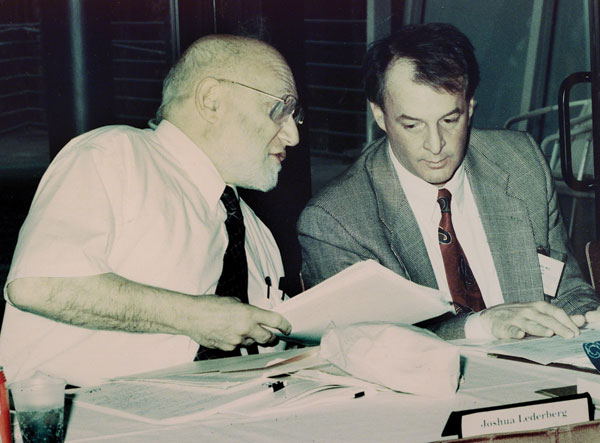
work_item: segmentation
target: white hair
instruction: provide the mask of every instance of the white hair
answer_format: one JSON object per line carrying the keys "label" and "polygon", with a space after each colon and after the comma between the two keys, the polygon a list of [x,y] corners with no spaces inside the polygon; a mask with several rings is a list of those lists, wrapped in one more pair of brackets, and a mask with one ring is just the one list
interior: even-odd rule
{"label": "white hair", "polygon": [[211,76],[216,78],[225,77],[235,81],[238,76],[238,72],[256,60],[257,56],[269,53],[280,56],[273,48],[261,41],[245,37],[226,35],[211,35],[202,38],[193,43],[182,55],[178,61],[171,69],[163,82],[162,101],[156,115],[156,122],[167,116],[173,107],[193,93],[196,83],[200,79]]}

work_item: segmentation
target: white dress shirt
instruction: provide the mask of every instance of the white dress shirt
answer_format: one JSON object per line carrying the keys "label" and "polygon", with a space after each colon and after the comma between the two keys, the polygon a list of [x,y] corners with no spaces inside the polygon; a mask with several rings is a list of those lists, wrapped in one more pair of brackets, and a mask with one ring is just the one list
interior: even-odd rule
{"label": "white dress shirt", "polygon": [[[118,126],[104,127],[79,136],[62,149],[42,179],[27,218],[21,230],[7,282],[22,277],[74,277],[113,273],[139,283],[193,295],[214,293],[222,268],[222,260],[228,240],[224,221],[227,213],[219,199],[226,185],[214,166],[199,147],[170,122],[164,121],[154,130]],[[72,384],[88,385],[107,378],[157,369],[193,360],[199,345],[185,335],[151,334],[93,330],[61,323],[19,310],[7,303],[0,341],[0,358],[9,381],[21,378],[36,369],[65,378]],[[281,293],[277,288],[283,269],[279,250],[270,232],[245,203],[240,201],[246,229],[246,248],[249,271],[249,303],[270,310],[281,301]],[[265,279],[268,275],[273,283],[268,299]]]}
{"label": "white dress shirt", "polygon": [[[451,210],[453,227],[479,286],[486,307],[490,307],[504,302],[498,278],[487,239],[468,179],[461,164],[450,181],[443,186],[452,193]],[[388,151],[401,185],[417,221],[432,265],[439,289],[444,292],[447,299],[452,300],[450,294],[438,238],[438,228],[441,217],[441,211],[437,201],[438,187],[427,182],[409,172],[398,160],[388,144]],[[481,327],[478,314],[470,315],[465,327],[466,338],[490,338],[490,334]]]}

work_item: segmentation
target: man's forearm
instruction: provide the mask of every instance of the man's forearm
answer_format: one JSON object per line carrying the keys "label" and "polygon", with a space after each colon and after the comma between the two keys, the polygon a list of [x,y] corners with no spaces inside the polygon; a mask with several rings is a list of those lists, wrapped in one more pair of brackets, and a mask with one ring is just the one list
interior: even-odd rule
{"label": "man's forearm", "polygon": [[103,274],[94,276],[63,278],[21,278],[10,283],[7,289],[9,299],[17,308],[62,322],[93,329],[120,330],[131,332],[166,333],[184,333],[185,316],[191,309],[191,296],[148,286],[133,282],[114,274]]}
{"label": "man's forearm", "polygon": [[242,343],[253,342],[264,344],[272,342],[275,338],[274,334],[264,327],[276,328],[288,335],[292,326],[279,314],[242,303],[233,298],[214,295],[190,295],[148,286],[130,281],[114,274],[103,274],[95,276],[66,278],[19,278],[10,283],[7,288],[9,300],[19,309],[62,322],[91,329],[114,330],[145,333],[163,333],[184,335],[205,346],[229,350]]}

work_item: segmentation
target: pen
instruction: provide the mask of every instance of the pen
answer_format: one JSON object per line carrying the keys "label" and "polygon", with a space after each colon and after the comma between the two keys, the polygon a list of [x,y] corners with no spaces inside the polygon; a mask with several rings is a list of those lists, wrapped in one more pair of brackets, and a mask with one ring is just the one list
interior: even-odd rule
{"label": "pen", "polygon": [[280,276],[279,285],[279,290],[283,291],[282,292],[281,296],[281,300],[284,300],[286,295],[287,280],[285,276],[281,277]]}
{"label": "pen", "polygon": [[270,293],[271,281],[270,276],[266,276],[265,279],[265,283],[267,286],[267,299],[271,298],[270,297]]}

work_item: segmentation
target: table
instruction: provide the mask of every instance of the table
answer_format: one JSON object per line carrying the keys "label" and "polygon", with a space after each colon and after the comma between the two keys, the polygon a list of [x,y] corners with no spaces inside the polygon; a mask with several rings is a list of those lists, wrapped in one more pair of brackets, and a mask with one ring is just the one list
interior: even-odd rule
{"label": "table", "polygon": [[258,418],[228,415],[217,415],[210,418],[178,425],[158,426],[104,414],[74,405],[70,412],[65,441],[72,442],[195,442],[200,441],[223,442],[362,442],[387,442],[391,441],[424,442],[440,440],[442,430],[451,411],[547,398],[533,392],[539,389],[576,384],[578,377],[600,382],[598,375],[576,371],[488,357],[482,353],[465,352],[461,358],[464,369],[464,378],[456,395],[450,398],[432,398],[389,392],[385,392],[328,404],[317,404],[311,407]]}

